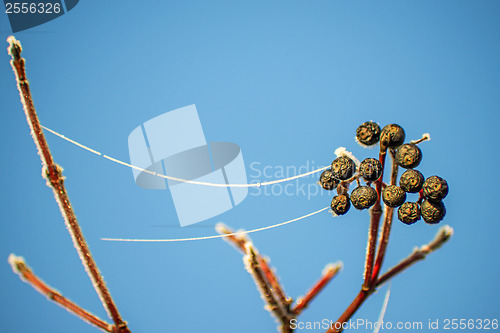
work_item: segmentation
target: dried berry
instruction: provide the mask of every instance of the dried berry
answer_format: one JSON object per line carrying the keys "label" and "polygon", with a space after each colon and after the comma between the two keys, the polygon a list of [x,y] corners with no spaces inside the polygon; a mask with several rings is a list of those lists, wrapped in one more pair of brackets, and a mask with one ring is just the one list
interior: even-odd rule
{"label": "dried berry", "polygon": [[447,182],[443,178],[436,176],[432,176],[427,178],[423,184],[423,193],[424,197],[430,200],[435,201],[439,201],[446,197],[448,193],[448,186]]}
{"label": "dried berry", "polygon": [[400,187],[395,185],[388,185],[382,192],[382,198],[385,204],[390,207],[397,207],[401,205],[405,202],[406,198],[406,194],[404,190]]}
{"label": "dried berry", "polygon": [[404,144],[398,148],[395,154],[395,159],[397,164],[402,167],[408,169],[412,169],[418,166],[422,159],[422,152],[416,144],[410,143],[408,144]]}
{"label": "dried berry", "polygon": [[399,207],[398,212],[398,219],[404,223],[409,225],[414,223],[418,220],[420,219],[420,208],[418,204],[419,203],[411,202],[405,202]]}
{"label": "dried berry", "polygon": [[333,177],[331,170],[327,169],[328,170],[324,170],[320,176],[320,177],[319,181],[323,189],[328,190],[332,190],[338,186],[339,182],[339,181]]}
{"label": "dried berry", "polygon": [[405,133],[404,129],[400,126],[396,124],[387,125],[382,129],[380,137],[380,144],[382,149],[391,148],[396,148],[404,143],[405,137]]}
{"label": "dried berry", "polygon": [[417,170],[409,169],[402,174],[399,181],[400,186],[405,192],[410,193],[416,193],[420,191],[424,182],[424,177],[421,172]]}
{"label": "dried berry", "polygon": [[348,194],[342,194],[340,195],[334,196],[331,203],[331,208],[333,212],[337,215],[343,215],[347,213],[350,207],[350,202]]}
{"label": "dried berry", "polygon": [[352,191],[350,198],[353,205],[356,209],[366,209],[374,205],[376,201],[378,196],[376,190],[369,186],[359,186]]}
{"label": "dried berry", "polygon": [[375,181],[381,176],[382,172],[382,166],[379,160],[372,158],[367,158],[360,163],[359,170],[360,175],[362,176],[365,181],[369,181],[371,182]]}
{"label": "dried berry", "polygon": [[346,180],[352,177],[356,171],[356,166],[353,160],[346,156],[341,156],[337,158],[332,162],[331,170],[333,177],[339,180]]}
{"label": "dried berry", "polygon": [[436,202],[428,200],[424,200],[421,205],[421,215],[426,223],[431,224],[435,224],[440,222],[446,214],[446,210],[444,204],[440,201]]}
{"label": "dried berry", "polygon": [[356,137],[357,141],[363,145],[370,146],[375,144],[379,142],[381,129],[377,123],[369,121],[364,123],[357,128],[356,133]]}

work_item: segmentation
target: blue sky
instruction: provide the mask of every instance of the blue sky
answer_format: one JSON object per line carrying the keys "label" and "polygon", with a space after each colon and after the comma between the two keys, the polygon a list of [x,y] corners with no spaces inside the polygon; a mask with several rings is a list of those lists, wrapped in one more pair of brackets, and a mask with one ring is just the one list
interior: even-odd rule
{"label": "blue sky", "polygon": [[[436,174],[446,178],[450,186],[445,221],[456,230],[452,242],[393,280],[385,321],[427,323],[429,319],[499,319],[498,256],[500,250],[497,199],[498,131],[500,99],[500,4],[496,1],[228,1],[189,1],[163,2],[80,2],[72,11],[49,23],[15,34],[22,42],[34,99],[42,124],[117,159],[128,160],[127,137],[132,130],[145,121],[173,109],[196,103],[207,141],[235,142],[241,147],[249,178],[267,165],[273,168],[329,165],[338,146],[348,147],[360,160],[377,155],[376,149],[363,149],[354,142],[355,127],[367,120],[403,125],[410,140],[429,132],[433,140],[422,144],[423,160],[419,169],[426,177]],[[136,186],[130,170],[46,134],[56,160],[65,170],[67,189],[94,256],[123,315],[133,332],[275,332],[275,322],[266,312],[252,280],[243,267],[241,255],[222,240],[176,243],[119,243],[102,241],[100,237],[172,238],[214,235],[213,225],[221,221],[235,228],[253,229],[298,217],[329,205],[332,193],[318,192],[288,196],[251,192],[244,202],[228,212],[188,228],[180,228],[169,191],[144,190]],[[0,54],[1,123],[0,146],[2,153],[0,260],[0,306],[3,332],[94,332],[98,331],[45,299],[14,275],[6,261],[10,252],[21,255],[41,278],[77,303],[100,316],[106,317],[73,247],[51,192],[40,175],[41,165],[27,127],[6,51]],[[327,263],[343,260],[344,270],[299,318],[303,321],[335,320],[355,296],[361,285],[369,212],[353,210],[343,217],[333,218],[326,212],[293,224],[252,235],[255,245],[272,260],[288,293],[296,299],[311,286]],[[418,246],[432,240],[439,227],[418,223],[409,227],[395,220],[384,268],[392,266]],[[364,305],[355,318],[376,321],[383,301],[385,287]],[[0,13],[0,41],[11,33],[6,14]],[[295,184],[297,188],[315,183],[317,177],[307,177]]]}

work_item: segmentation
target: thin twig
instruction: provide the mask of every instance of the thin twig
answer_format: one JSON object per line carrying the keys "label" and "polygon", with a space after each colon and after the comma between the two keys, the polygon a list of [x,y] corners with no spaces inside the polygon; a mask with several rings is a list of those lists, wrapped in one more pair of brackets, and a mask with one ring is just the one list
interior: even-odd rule
{"label": "thin twig", "polygon": [[304,297],[297,299],[296,304],[293,308],[291,312],[298,316],[309,304],[326,286],[342,269],[342,263],[338,262],[340,263],[328,264],[324,269],[321,277],[306,294]]}
{"label": "thin twig", "polygon": [[54,161],[46,140],[37,115],[31,95],[29,83],[26,76],[25,67],[25,61],[21,56],[22,49],[20,42],[11,35],[7,40],[9,43],[8,51],[12,58],[11,63],[13,70],[15,74],[23,106],[33,139],[35,143],[43,165],[44,175],[52,189],[76,249],[100,299],[119,332],[125,333],[129,331],[118,310],[108,290],[89,249],[76,218],[64,185],[64,178],[62,175],[62,169]]}
{"label": "thin twig", "polygon": [[95,315],[82,308],[70,300],[66,298],[53,288],[48,285],[33,273],[22,257],[15,256],[14,254],[10,254],[8,261],[11,265],[15,273],[18,274],[23,281],[31,285],[37,291],[45,296],[49,299],[88,323],[106,332],[113,332],[113,325],[110,324],[99,318]]}
{"label": "thin twig", "polygon": [[453,234],[453,230],[450,226],[446,225],[441,227],[433,240],[429,243],[420,247],[415,249],[410,255],[395,266],[388,270],[386,273],[379,277],[375,284],[375,288],[380,286],[415,263],[426,258],[426,256],[435,250],[439,248],[451,238]]}

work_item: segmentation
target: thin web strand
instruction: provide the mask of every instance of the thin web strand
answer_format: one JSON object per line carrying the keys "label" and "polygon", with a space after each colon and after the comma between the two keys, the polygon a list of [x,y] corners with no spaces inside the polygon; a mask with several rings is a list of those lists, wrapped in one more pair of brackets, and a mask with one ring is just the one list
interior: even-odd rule
{"label": "thin web strand", "polygon": [[283,222],[276,224],[246,231],[238,231],[233,233],[220,235],[216,235],[200,237],[185,238],[169,239],[135,239],[113,238],[102,238],[100,239],[106,241],[127,242],[182,242],[204,240],[220,238],[228,237],[236,235],[255,233],[256,232],[267,230],[283,226],[309,217],[317,214],[326,210],[331,207],[326,207],[316,211],[300,217]]}
{"label": "thin web strand", "polygon": [[235,187],[248,188],[253,187],[268,186],[308,176],[328,169],[330,166],[323,167],[318,169],[291,177],[264,182],[260,182],[251,184],[223,184],[190,180],[169,176],[147,170],[122,161],[101,153],[93,149],[67,137],[55,131],[44,126],[40,127],[55,135],[81,148],[121,165],[147,173],[152,175],[171,180],[176,181],[198,185],[227,188],[228,187]]}

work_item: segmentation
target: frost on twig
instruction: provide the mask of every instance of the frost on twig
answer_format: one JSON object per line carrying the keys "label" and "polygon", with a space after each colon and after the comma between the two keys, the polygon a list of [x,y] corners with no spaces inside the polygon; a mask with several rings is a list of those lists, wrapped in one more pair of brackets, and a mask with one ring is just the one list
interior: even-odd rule
{"label": "frost on twig", "polygon": [[[290,304],[294,301],[286,295],[277,275],[275,269],[269,266],[269,259],[262,256],[256,250],[257,259],[262,270],[274,293],[275,293],[278,300],[282,305],[288,311]],[[223,238],[242,253],[246,254],[246,248],[247,244],[251,244],[251,241],[248,235],[243,231],[239,231],[235,232],[231,229],[222,223],[218,223],[216,226],[216,231],[221,234],[227,236]]]}
{"label": "frost on twig", "polygon": [[225,235],[224,239],[237,249],[244,253],[244,263],[247,270],[252,276],[257,286],[262,298],[266,303],[266,309],[272,313],[280,323],[279,332],[292,332],[290,325],[290,321],[298,316],[310,303],[342,269],[342,263],[328,264],[323,271],[321,277],[301,299],[300,297],[292,309],[291,306],[294,300],[286,295],[277,275],[274,269],[269,266],[269,260],[261,255],[252,243],[251,240],[244,231],[235,232],[224,224],[218,222],[216,229],[220,234]]}
{"label": "frost on twig", "polygon": [[35,290],[71,313],[72,313],[88,323],[95,326],[105,332],[114,332],[114,326],[99,318],[95,315],[82,308],[70,300],[63,296],[60,292],[46,284],[45,282],[35,275],[25,262],[23,258],[10,253],[8,261],[15,273],[18,274],[21,280],[31,285]]}

